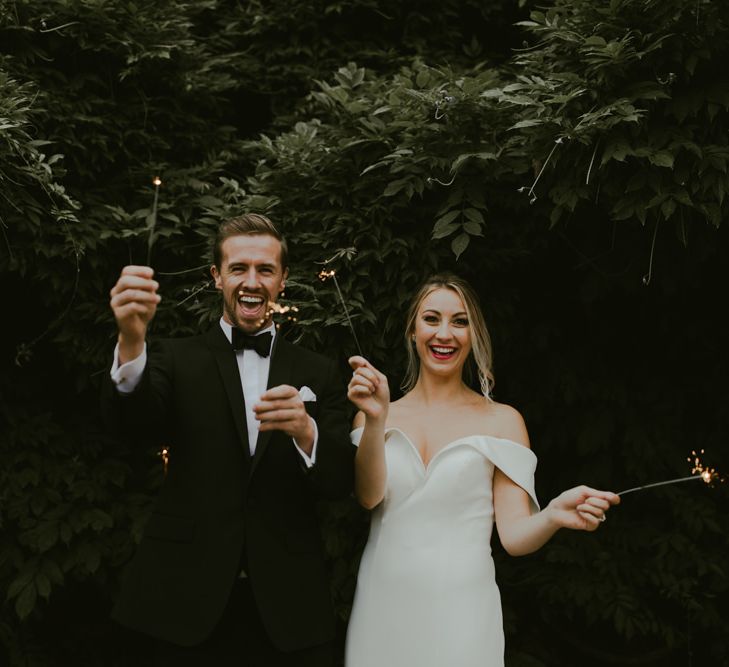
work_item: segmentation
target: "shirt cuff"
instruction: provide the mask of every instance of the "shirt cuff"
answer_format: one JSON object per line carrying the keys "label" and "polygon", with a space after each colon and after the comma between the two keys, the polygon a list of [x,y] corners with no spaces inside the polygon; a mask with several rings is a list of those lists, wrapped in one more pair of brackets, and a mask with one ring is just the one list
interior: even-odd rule
{"label": "shirt cuff", "polygon": [[146,341],[143,350],[139,356],[133,360],[120,365],[119,362],[119,343],[115,347],[112,367],[110,372],[112,381],[120,393],[125,394],[132,393],[136,388],[140,382],[146,365],[147,357]]}
{"label": "shirt cuff", "polygon": [[318,439],[318,428],[316,422],[310,416],[309,418],[314,429],[314,438],[311,456],[309,455],[301,449],[295,439],[293,439],[294,445],[301,456],[307,468],[313,467],[316,461],[316,455]]}

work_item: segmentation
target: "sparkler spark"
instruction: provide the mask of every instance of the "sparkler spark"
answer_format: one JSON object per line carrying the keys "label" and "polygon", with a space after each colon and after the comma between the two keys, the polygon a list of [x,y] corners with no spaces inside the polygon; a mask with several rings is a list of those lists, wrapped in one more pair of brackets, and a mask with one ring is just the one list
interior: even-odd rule
{"label": "sparkler spark", "polygon": [[364,356],[355,331],[349,312],[337,279],[335,270],[323,268],[318,275],[319,279],[323,282],[331,278],[333,280],[349,326],[355,343],[360,356]]}
{"label": "sparkler spark", "polygon": [[[286,321],[296,322],[298,318],[294,314],[299,312],[299,308],[294,305],[285,305],[278,302],[269,302],[266,311],[263,316],[259,321],[259,325],[263,325],[270,317],[277,314],[282,315],[286,315]],[[242,291],[238,291],[239,296],[246,294]],[[276,328],[280,329],[280,323],[276,323]],[[281,295],[283,298],[283,293]]]}
{"label": "sparkler spark", "polygon": [[691,452],[691,457],[686,458],[688,462],[693,463],[692,474],[688,476],[649,484],[632,488],[619,492],[617,495],[621,496],[633,492],[654,487],[695,480],[700,480],[707,484],[715,480],[724,481],[720,476],[715,469],[707,466],[702,463],[700,457],[705,453],[702,448],[698,454],[695,450]]}
{"label": "sparkler spark", "polygon": [[693,458],[693,462],[692,473],[698,473],[699,475],[707,484],[715,480],[723,481],[716,469],[705,465],[701,461],[700,456],[704,454],[705,450],[701,449],[698,455],[695,450],[691,452],[691,457],[686,458],[688,462],[692,462],[692,456]]}
{"label": "sparkler spark", "polygon": [[158,454],[162,460],[163,464],[163,471],[166,477],[169,461],[169,450],[167,447],[163,447],[158,453]]}

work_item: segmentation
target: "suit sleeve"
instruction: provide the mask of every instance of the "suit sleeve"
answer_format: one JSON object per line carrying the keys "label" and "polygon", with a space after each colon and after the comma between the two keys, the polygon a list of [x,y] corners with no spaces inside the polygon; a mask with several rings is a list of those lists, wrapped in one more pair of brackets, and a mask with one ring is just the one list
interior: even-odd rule
{"label": "suit sleeve", "polygon": [[319,396],[320,406],[316,421],[318,430],[317,452],[315,465],[307,471],[309,480],[317,495],[323,498],[334,499],[345,497],[352,493],[354,481],[354,457],[356,450],[349,438],[350,415],[346,395],[346,386],[334,362],[327,360],[325,378]]}
{"label": "suit sleeve", "polygon": [[172,367],[170,350],[163,343],[151,345],[148,358],[140,382],[132,392],[124,393],[119,391],[109,375],[106,375],[102,388],[101,405],[104,421],[111,430],[127,437],[150,444],[168,439],[172,378]]}

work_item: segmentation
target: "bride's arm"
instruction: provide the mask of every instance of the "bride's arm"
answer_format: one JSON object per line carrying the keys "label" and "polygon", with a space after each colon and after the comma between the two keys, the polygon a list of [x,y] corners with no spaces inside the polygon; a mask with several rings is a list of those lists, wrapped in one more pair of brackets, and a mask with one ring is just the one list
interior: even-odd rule
{"label": "bride's arm", "polygon": [[[620,499],[616,494],[581,486],[566,491],[555,498],[541,511],[535,514],[530,514],[530,501],[527,493],[500,470],[496,469],[494,473],[493,488],[495,517],[500,540],[508,553],[515,556],[528,554],[539,549],[561,528],[594,531],[604,519],[605,513],[612,504],[617,504]],[[511,408],[507,424],[508,439],[528,447],[529,443],[526,428],[520,414]]]}
{"label": "bride's arm", "polygon": [[387,474],[384,452],[385,419],[377,420],[369,419],[360,411],[355,418],[354,423],[355,427],[364,426],[364,431],[355,458],[355,494],[360,504],[367,509],[371,509],[378,505],[384,497]]}
{"label": "bride's arm", "polygon": [[384,497],[386,485],[387,473],[384,452],[385,426],[389,407],[389,389],[386,377],[378,371],[362,357],[355,356],[348,360],[354,371],[348,390],[348,398],[359,410],[354,421],[354,427],[364,427],[355,458],[355,494],[360,504],[367,509],[371,509],[378,505]]}

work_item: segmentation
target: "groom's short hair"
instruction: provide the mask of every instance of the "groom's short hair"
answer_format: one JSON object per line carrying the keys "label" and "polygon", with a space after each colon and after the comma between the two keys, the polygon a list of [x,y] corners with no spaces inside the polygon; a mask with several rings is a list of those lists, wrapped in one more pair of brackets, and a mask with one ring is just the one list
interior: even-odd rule
{"label": "groom's short hair", "polygon": [[268,217],[257,213],[246,213],[223,221],[219,226],[216,235],[213,248],[213,258],[215,266],[220,270],[222,259],[222,244],[230,237],[242,235],[265,235],[272,236],[280,242],[281,248],[281,265],[284,270],[288,268],[288,250],[286,241],[282,235]]}

